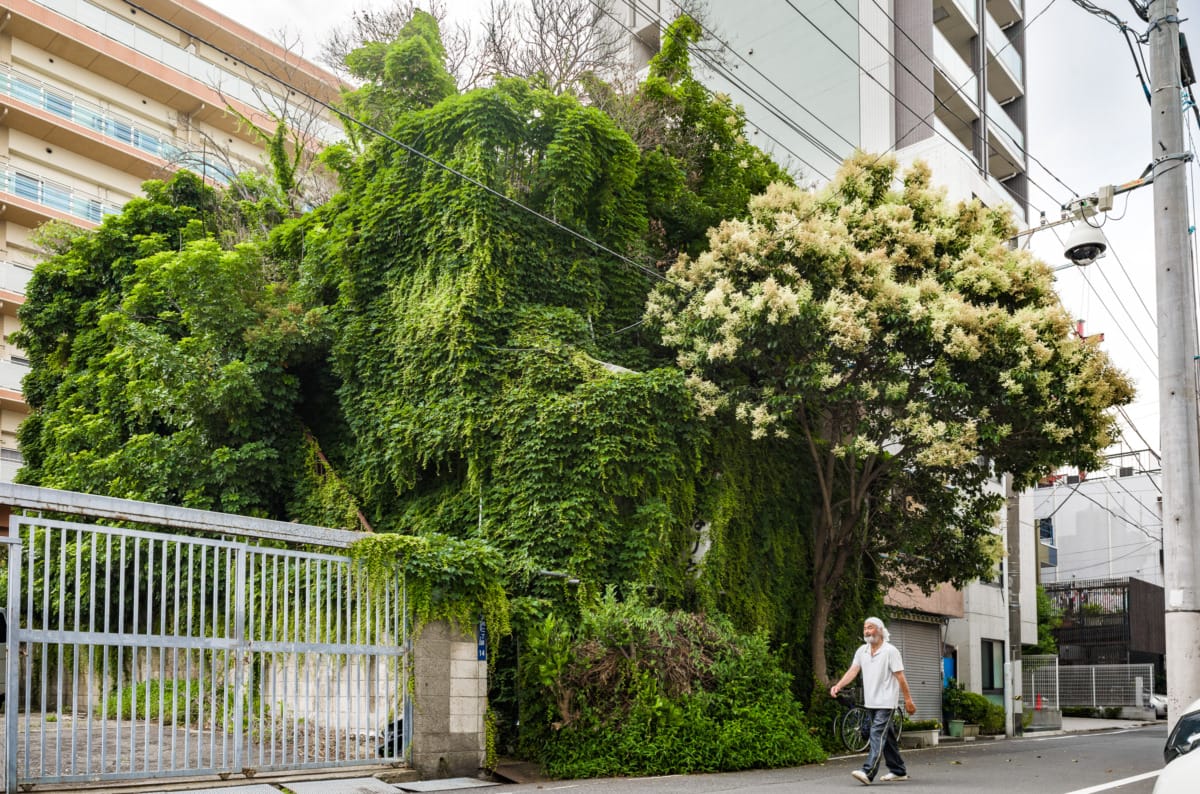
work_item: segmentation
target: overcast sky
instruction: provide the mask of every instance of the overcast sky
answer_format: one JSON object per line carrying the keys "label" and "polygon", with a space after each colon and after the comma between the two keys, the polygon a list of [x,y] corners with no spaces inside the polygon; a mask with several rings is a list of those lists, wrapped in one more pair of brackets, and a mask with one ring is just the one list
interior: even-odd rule
{"label": "overcast sky", "polygon": [[[1036,223],[1038,210],[1057,220],[1060,205],[1074,194],[1087,195],[1104,184],[1119,184],[1137,178],[1150,160],[1149,107],[1135,76],[1134,63],[1117,28],[1082,10],[1070,0],[1026,0],[1029,125],[1027,144],[1032,157],[1031,222]],[[1153,448],[1158,449],[1157,343],[1152,223],[1150,211],[1151,187],[1120,196],[1104,230],[1113,249],[1108,256],[1086,269],[1074,268],[1059,273],[1059,293],[1070,311],[1085,322],[1085,333],[1104,333],[1105,347],[1118,365],[1136,378],[1140,395],[1126,413]],[[290,40],[301,37],[303,54],[314,59],[327,32],[347,20],[352,9],[385,7],[379,0],[346,3],[320,0],[206,0],[211,7],[274,39],[282,29]],[[1062,246],[1052,230],[1033,234],[1029,246],[1053,266],[1062,263]],[[480,15],[488,0],[446,0],[453,18],[469,21]],[[1094,0],[1139,31],[1145,28],[1124,0]],[[1184,31],[1200,42],[1195,22],[1184,21]],[[1186,117],[1192,138],[1200,136],[1194,117]],[[1130,431],[1127,450],[1145,446]],[[1064,241],[1071,228],[1065,225],[1057,230]],[[1193,177],[1199,173],[1194,163],[1188,168]]]}

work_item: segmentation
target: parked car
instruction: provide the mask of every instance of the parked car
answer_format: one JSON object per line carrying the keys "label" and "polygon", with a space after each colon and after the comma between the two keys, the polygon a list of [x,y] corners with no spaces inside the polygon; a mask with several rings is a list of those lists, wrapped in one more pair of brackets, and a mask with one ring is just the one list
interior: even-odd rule
{"label": "parked car", "polygon": [[1197,789],[1197,782],[1200,778],[1200,751],[1178,757],[1169,763],[1165,767],[1159,774],[1153,789],[1153,794],[1194,794]]}
{"label": "parked car", "polygon": [[1148,705],[1154,712],[1157,719],[1165,719],[1167,715],[1167,701],[1165,695],[1158,694],[1150,695]]}
{"label": "parked car", "polygon": [[[1173,761],[1189,753],[1200,746],[1200,698],[1190,704],[1184,712],[1168,736],[1164,749],[1164,760],[1169,768]],[[1195,791],[1197,777],[1192,779],[1192,790]]]}

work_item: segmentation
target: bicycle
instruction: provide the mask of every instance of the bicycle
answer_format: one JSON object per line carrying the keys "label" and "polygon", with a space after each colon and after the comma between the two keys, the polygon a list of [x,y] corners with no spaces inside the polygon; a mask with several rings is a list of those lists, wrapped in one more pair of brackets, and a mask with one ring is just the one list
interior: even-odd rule
{"label": "bicycle", "polygon": [[[850,697],[839,693],[836,699],[847,710],[835,718],[833,724],[833,733],[851,753],[861,753],[867,749],[870,736],[870,725],[869,712],[865,707],[858,704]],[[903,730],[904,713],[901,707],[896,706],[893,711],[889,728],[894,734],[898,744]]]}

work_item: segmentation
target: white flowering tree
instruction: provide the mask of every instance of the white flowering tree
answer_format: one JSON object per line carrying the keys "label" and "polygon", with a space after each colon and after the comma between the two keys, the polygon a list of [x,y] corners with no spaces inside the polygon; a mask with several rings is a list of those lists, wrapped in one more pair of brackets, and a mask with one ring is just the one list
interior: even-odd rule
{"label": "white flowering tree", "polygon": [[1046,266],[1006,243],[1015,230],[1008,214],[970,202],[952,206],[930,184],[929,170],[920,164],[899,178],[895,160],[857,155],[845,164],[831,185],[816,193],[775,184],[753,201],[746,221],[729,221],[710,231],[708,252],[679,259],[649,301],[647,317],[678,356],[703,415],[742,423],[753,437],[789,439],[790,448],[808,460],[813,504],[811,515],[796,516],[797,531],[810,534],[814,600],[809,621],[812,671],[817,681],[828,681],[825,648],[829,617],[844,587],[857,585],[859,565],[882,583],[901,580],[929,588],[944,580],[960,584],[978,577],[994,565],[990,541],[1002,498],[988,483],[1008,471],[1023,485],[1059,464],[1094,468],[1114,429],[1109,409],[1132,399],[1132,386],[1098,347],[1075,336]]}

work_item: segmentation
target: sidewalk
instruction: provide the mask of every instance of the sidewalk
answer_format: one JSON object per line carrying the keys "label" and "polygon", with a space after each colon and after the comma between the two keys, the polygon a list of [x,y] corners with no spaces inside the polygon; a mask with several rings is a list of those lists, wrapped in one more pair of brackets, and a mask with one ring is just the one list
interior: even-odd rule
{"label": "sidewalk", "polygon": [[[297,776],[291,776],[287,779],[268,782],[245,782],[232,785],[218,781],[206,783],[160,781],[138,786],[123,786],[119,788],[91,787],[90,791],[108,794],[150,793],[193,794],[282,794],[284,788],[296,794],[398,794],[406,792],[468,791],[496,786],[501,784],[472,778],[455,778],[423,781],[408,779],[408,775],[398,775],[394,772],[384,775],[394,782],[385,782],[375,777],[349,777],[334,779],[297,780]],[[1051,736],[1136,728],[1161,724],[1166,721],[1063,717],[1061,729],[1025,733],[1023,738],[1037,738]],[[988,736],[965,740],[940,737],[939,743],[944,745],[975,742],[988,743],[1007,738]]]}

